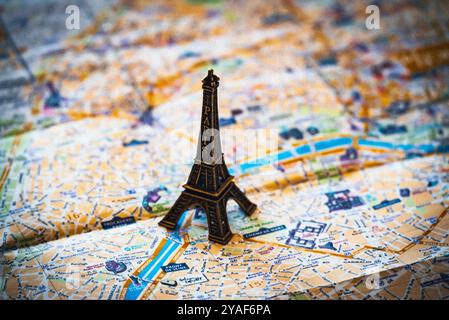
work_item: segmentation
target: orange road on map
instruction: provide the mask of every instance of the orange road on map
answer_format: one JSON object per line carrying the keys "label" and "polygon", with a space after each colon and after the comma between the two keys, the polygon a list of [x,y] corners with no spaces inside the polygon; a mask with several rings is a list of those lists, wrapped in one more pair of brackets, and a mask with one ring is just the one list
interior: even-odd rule
{"label": "orange road on map", "polygon": [[0,178],[0,191],[1,191],[6,181],[10,171],[13,163],[13,159],[17,151],[18,146],[20,143],[21,139],[21,135],[17,135],[14,139],[11,150],[9,159],[3,170],[2,174]]}
{"label": "orange road on map", "polygon": [[[356,255],[363,251],[370,250],[385,251],[383,252],[398,254],[402,254],[414,246],[418,244],[427,244],[424,242],[411,243],[399,250],[395,250],[393,249],[376,247],[368,245],[365,245],[348,255],[330,252],[323,250],[309,249],[278,243],[254,239],[244,239],[244,241],[254,242],[292,249],[308,252],[322,254],[326,254],[338,257],[345,258],[354,259]],[[436,222],[429,227],[420,237],[421,239],[431,233],[434,229],[442,220],[448,213],[449,209],[445,209],[438,217]]]}

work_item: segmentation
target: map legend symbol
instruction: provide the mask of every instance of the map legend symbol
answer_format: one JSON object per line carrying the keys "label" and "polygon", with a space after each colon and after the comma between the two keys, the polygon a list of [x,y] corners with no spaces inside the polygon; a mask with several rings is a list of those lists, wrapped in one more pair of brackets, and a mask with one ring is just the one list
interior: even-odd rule
{"label": "map legend symbol", "polygon": [[[207,217],[209,233],[209,240],[222,244],[227,244],[232,237],[226,211],[226,204],[229,199],[234,199],[244,212],[249,215],[253,214],[257,208],[236,185],[233,181],[234,177],[229,174],[221,149],[219,126],[217,90],[220,78],[213,74],[213,70],[209,70],[207,77],[203,79],[203,101],[200,134],[198,144],[197,155],[187,182],[184,186],[184,190],[166,215],[158,224],[169,229],[175,229],[178,221],[183,212],[191,208],[198,207],[203,209]],[[211,142],[205,142],[211,133],[216,133],[212,136],[215,149],[210,150]]]}

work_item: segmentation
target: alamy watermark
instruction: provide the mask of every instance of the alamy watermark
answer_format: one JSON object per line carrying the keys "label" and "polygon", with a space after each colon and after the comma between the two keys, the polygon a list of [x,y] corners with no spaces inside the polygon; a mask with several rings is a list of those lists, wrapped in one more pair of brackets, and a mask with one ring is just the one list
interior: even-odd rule
{"label": "alamy watermark", "polygon": [[377,290],[382,289],[385,284],[384,283],[381,279],[381,275],[380,277],[381,271],[382,271],[380,267],[374,267],[371,271],[372,273],[366,276],[365,279],[365,285],[366,289],[371,290]]}
{"label": "alamy watermark", "polygon": [[365,12],[368,16],[367,16],[365,21],[365,25],[368,30],[379,30],[380,28],[380,10],[378,6],[374,5],[370,5],[366,7]]}
{"label": "alamy watermark", "polygon": [[71,30],[79,30],[80,28],[80,10],[78,6],[76,5],[68,5],[65,10],[66,16],[65,23],[66,29]]}
{"label": "alamy watermark", "polygon": [[194,128],[184,130],[177,130],[164,136],[164,154],[168,155],[167,161],[173,161],[177,163],[191,164],[195,160],[210,164],[220,164],[222,160],[222,153],[225,153],[226,164],[231,166],[237,164],[244,163],[248,165],[256,164],[274,164],[278,162],[278,158],[280,142],[279,135],[279,130],[262,128],[260,129],[234,129],[228,128],[219,130],[211,129],[204,131],[203,135],[199,137]]}
{"label": "alamy watermark", "polygon": [[370,290],[377,290],[381,288],[380,278],[380,274],[379,273],[375,273],[366,277],[365,282],[365,287]]}

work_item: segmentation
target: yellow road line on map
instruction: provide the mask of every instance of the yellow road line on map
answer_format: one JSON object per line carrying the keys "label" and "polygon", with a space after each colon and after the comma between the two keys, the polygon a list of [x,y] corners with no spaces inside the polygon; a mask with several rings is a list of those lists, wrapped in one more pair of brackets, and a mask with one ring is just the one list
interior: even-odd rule
{"label": "yellow road line on map", "polygon": [[2,189],[4,184],[5,183],[10,171],[12,162],[11,160],[8,160],[8,162],[5,166],[3,170],[2,174],[0,178],[0,193]]}
{"label": "yellow road line on map", "polygon": [[293,246],[288,245],[279,243],[277,243],[266,241],[254,239],[244,239],[244,241],[246,241],[258,243],[271,245],[290,249],[294,249],[299,251],[303,251],[322,254],[327,254],[339,257],[346,258],[351,258],[351,256],[347,256],[347,255],[329,252],[322,250],[309,249]]}
{"label": "yellow road line on map", "polygon": [[[322,250],[308,249],[303,248],[284,244],[271,242],[267,241],[252,239],[244,239],[244,241],[254,242],[259,243],[282,247],[290,249],[294,249],[299,251],[303,251],[322,254],[326,254],[339,257],[353,259],[359,253],[363,251],[370,250],[374,250],[397,254],[402,254],[407,251],[414,246],[418,244],[426,244],[425,242],[415,243],[411,243],[407,245],[403,248],[399,250],[395,250],[393,249],[376,247],[368,245],[365,245],[351,253],[350,255],[339,254]],[[431,233],[434,229],[442,220],[448,213],[449,209],[445,209],[438,217],[436,222],[429,227],[420,237],[424,237]],[[434,245],[433,243],[428,245]]]}
{"label": "yellow road line on map", "polygon": [[14,157],[21,140],[21,136],[19,133],[14,139],[12,143],[11,153],[10,154],[10,158],[4,168],[2,174],[0,178],[0,193],[6,181],[10,171],[13,163],[13,159],[12,158]]}
{"label": "yellow road line on map", "polygon": [[420,241],[419,244],[434,246],[447,247],[449,247],[449,243],[441,243],[433,241]]}

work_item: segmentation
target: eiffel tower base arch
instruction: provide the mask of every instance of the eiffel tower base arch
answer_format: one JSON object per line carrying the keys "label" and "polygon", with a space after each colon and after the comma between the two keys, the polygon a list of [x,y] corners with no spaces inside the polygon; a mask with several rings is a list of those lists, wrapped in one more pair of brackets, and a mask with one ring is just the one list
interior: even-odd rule
{"label": "eiffel tower base arch", "polygon": [[175,229],[178,221],[184,211],[196,207],[201,207],[205,212],[207,219],[209,234],[209,240],[221,244],[227,244],[233,236],[230,228],[226,211],[226,204],[229,199],[233,199],[248,216],[256,212],[257,206],[249,200],[243,192],[237,187],[233,181],[230,181],[221,191],[215,194],[193,189],[186,186],[184,190],[175,202],[173,206],[159,223],[159,225],[171,230]]}

